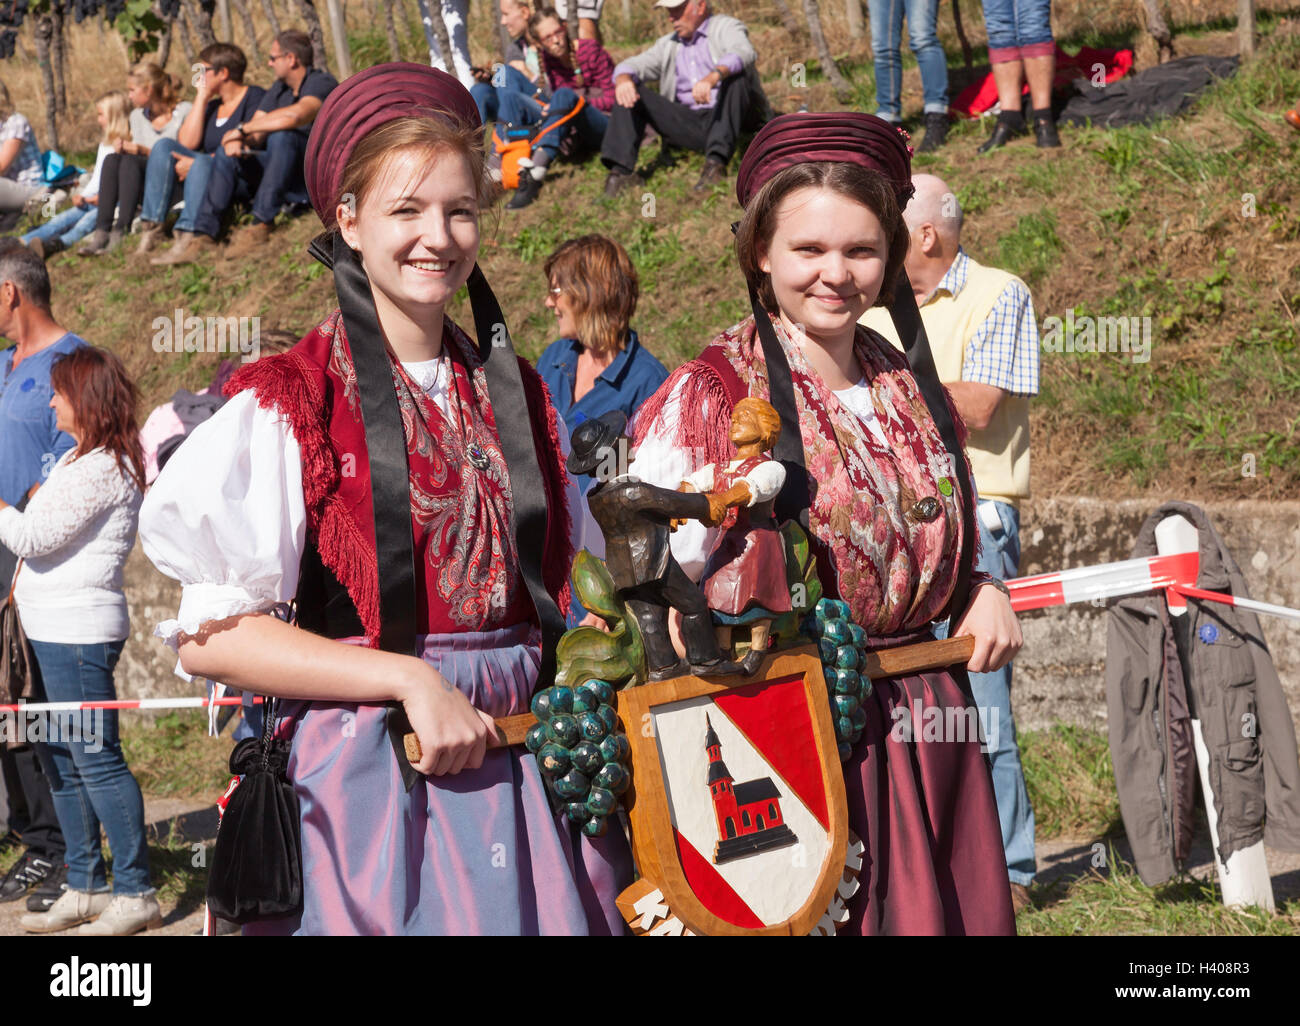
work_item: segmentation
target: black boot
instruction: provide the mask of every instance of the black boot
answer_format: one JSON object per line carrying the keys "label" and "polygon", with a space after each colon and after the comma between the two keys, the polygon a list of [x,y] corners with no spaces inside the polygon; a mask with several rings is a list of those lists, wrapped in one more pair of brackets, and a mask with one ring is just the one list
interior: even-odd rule
{"label": "black boot", "polygon": [[990,138],[978,148],[977,152],[981,154],[986,153],[1003,146],[1012,139],[1027,134],[1023,116],[1019,111],[1010,115],[1006,113],[1000,114]]}
{"label": "black boot", "polygon": [[1036,144],[1038,148],[1059,148],[1061,144],[1050,108],[1042,111],[1034,110],[1034,130],[1036,138]]}
{"label": "black boot", "polygon": [[947,113],[931,112],[924,115],[925,134],[917,152],[932,152],[938,149],[945,142],[949,124]]}
{"label": "black boot", "polygon": [[743,671],[740,665],[724,657],[719,647],[709,612],[682,615],[681,635],[692,672],[698,676],[717,676],[739,674]]}
{"label": "black boot", "polygon": [[534,177],[529,169],[521,169],[520,183],[513,197],[504,207],[508,210],[517,210],[522,209],[532,204],[539,194],[542,186],[542,180]]}

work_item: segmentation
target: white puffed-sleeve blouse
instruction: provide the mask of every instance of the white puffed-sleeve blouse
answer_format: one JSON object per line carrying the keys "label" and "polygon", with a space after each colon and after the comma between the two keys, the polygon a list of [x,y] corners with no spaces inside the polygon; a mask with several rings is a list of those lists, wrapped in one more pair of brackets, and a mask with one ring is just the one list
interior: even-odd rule
{"label": "white puffed-sleeve blouse", "polygon": [[[276,410],[262,408],[251,389],[235,394],[213,417],[198,426],[175,452],[145,498],[140,514],[139,530],[143,551],[161,572],[183,585],[177,617],[158,624],[154,633],[176,650],[180,634],[196,634],[204,623],[253,612],[265,612],[294,598],[306,536],[306,513],[302,484],[300,451],[289,422]],[[448,410],[446,360],[403,363],[403,367],[445,414]],[[567,492],[575,551],[590,540],[592,549],[603,554],[603,539],[571,477]],[[569,439],[562,420],[558,420],[562,449],[567,459]]]}

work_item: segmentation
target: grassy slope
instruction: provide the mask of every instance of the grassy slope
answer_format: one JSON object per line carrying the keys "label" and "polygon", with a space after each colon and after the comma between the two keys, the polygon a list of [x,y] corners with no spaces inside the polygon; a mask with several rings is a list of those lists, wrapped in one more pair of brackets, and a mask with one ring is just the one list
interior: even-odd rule
{"label": "grassy slope", "polygon": [[[1041,397],[1032,405],[1034,493],[1264,498],[1293,494],[1300,479],[1300,366],[1295,315],[1300,306],[1300,210],[1291,187],[1300,141],[1279,116],[1300,94],[1300,22],[1266,18],[1263,53],[1245,71],[1209,90],[1193,115],[1145,128],[1063,130],[1064,149],[1041,153],[1026,141],[979,159],[972,154],[985,129],[972,121],[958,124],[940,154],[917,156],[916,168],[943,176],[962,198],[967,215],[964,243],[975,258],[1014,270],[1032,286],[1038,315],[1151,317],[1153,344],[1150,362],[1136,365],[1126,354],[1043,353]],[[599,161],[558,167],[535,206],[519,214],[498,210],[485,220],[481,260],[507,312],[519,349],[533,357],[553,338],[553,318],[542,306],[541,260],[564,238],[596,230],[621,240],[639,268],[642,298],[635,324],[644,342],[670,367],[695,354],[715,333],[745,315],[744,289],[731,252],[729,224],[738,214],[730,184],[701,199],[690,192],[701,158],[689,153],[673,168],[656,167],[643,194],[607,201]],[[255,267],[226,264],[162,270],[120,255],[91,262],[64,254],[51,261],[58,316],[91,339],[115,347],[127,360],[151,406],[177,387],[205,384],[216,357],[153,352],[153,320],[182,307],[186,314],[260,316],[262,326],[305,331],[332,306],[331,281],[304,252],[317,223],[307,216],[284,226],[266,259]],[[766,85],[779,110],[806,100],[813,109],[836,106],[812,63],[806,90],[794,90],[781,72],[792,63],[775,28],[759,25],[754,34],[766,61]],[[1230,50],[1231,33],[1207,30],[1181,39],[1183,52]],[[871,66],[849,57],[844,63],[858,93],[856,107],[871,108]],[[361,59],[382,57],[382,38],[368,35],[356,43]],[[1110,35],[1081,32],[1076,41],[1105,41]],[[471,323],[463,300],[453,312],[462,323]],[[653,145],[642,154],[648,169],[659,153]],[[954,92],[960,84],[959,58],[953,56]],[[616,53],[633,48],[613,39]]]}

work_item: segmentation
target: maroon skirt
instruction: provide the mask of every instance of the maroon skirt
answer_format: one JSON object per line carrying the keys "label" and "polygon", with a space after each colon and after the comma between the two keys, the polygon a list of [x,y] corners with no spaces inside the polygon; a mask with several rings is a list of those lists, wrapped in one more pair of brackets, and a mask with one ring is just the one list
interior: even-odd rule
{"label": "maroon skirt", "polygon": [[[1015,935],[1015,921],[990,769],[981,748],[978,723],[963,666],[874,681],[872,694],[863,703],[868,723],[851,759],[844,765],[850,827],[865,844],[860,890],[849,903],[850,921],[840,928],[841,935]],[[933,639],[926,631],[868,641],[874,650]]]}

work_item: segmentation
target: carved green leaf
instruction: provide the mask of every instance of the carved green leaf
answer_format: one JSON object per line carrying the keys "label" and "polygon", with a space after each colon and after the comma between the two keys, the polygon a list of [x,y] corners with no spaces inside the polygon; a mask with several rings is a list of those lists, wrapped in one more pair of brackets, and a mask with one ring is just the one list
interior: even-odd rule
{"label": "carved green leaf", "polygon": [[603,562],[583,549],[575,558],[572,576],[574,589],[584,607],[602,617],[610,626],[608,633],[595,627],[576,627],[567,631],[557,645],[557,684],[574,687],[592,678],[604,679],[619,688],[639,683],[644,671],[644,646],[636,620],[616,597],[612,579]]}

